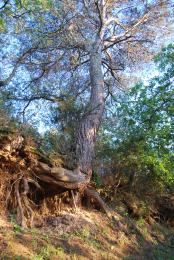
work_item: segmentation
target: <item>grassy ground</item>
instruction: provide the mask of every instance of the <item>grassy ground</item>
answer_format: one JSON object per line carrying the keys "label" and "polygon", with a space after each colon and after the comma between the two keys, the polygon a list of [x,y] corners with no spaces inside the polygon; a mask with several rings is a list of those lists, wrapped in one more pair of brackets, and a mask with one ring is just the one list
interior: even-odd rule
{"label": "grassy ground", "polygon": [[119,221],[106,219],[106,216],[99,212],[93,211],[86,211],[82,210],[78,213],[74,214],[66,212],[62,212],[62,214],[56,217],[45,217],[45,223],[41,228],[27,229],[21,229],[21,227],[16,224],[13,217],[8,221],[1,217],[0,220],[0,259],[29,260],[45,260],[49,259],[53,260],[70,259],[74,260],[85,259],[104,259],[108,260],[110,259],[137,260],[145,259],[164,260],[174,260],[174,232],[155,222],[149,224],[142,219],[136,221],[128,218],[127,216],[118,216]]}

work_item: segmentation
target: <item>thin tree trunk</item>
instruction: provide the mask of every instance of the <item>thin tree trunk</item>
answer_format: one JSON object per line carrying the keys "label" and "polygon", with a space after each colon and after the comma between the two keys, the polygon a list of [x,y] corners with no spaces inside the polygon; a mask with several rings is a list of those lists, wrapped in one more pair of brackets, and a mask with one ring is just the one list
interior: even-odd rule
{"label": "thin tree trunk", "polygon": [[104,83],[102,69],[102,63],[101,44],[99,43],[91,48],[90,55],[90,71],[91,91],[91,95],[87,110],[77,130],[77,136],[76,153],[77,161],[82,171],[88,174],[90,179],[92,172],[91,165],[94,154],[94,150],[95,146],[96,136],[101,120],[104,108]]}

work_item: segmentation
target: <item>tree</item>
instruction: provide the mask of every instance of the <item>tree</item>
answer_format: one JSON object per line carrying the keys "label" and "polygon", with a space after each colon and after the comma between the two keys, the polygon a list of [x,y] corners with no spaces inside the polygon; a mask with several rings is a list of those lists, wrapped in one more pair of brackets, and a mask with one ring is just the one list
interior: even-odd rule
{"label": "tree", "polygon": [[[152,33],[159,18],[168,11],[167,6],[161,1],[146,2],[142,1],[83,1],[42,1],[23,1],[8,1],[4,8],[9,12],[6,19],[6,28],[17,33],[16,40],[21,49],[15,53],[18,57],[12,69],[8,76],[4,73],[0,83],[1,87],[5,86],[5,90],[9,92],[8,98],[25,103],[23,115],[31,103],[38,100],[45,100],[59,104],[72,94],[79,106],[85,103],[75,134],[75,152],[77,168],[73,171],[39,162],[31,165],[32,171],[28,174],[37,176],[39,184],[44,186],[47,195],[64,189],[85,190],[87,196],[93,198],[103,209],[107,210],[103,202],[95,192],[88,189],[87,186],[90,181],[92,172],[92,161],[94,154],[97,133],[101,123],[105,107],[106,98],[116,92],[115,88],[120,87],[119,79],[122,71],[127,69],[135,60],[139,60],[145,51],[147,57],[150,41],[154,38]],[[19,195],[24,183],[29,182],[28,176],[22,176],[16,187],[16,193],[21,219],[24,220]],[[16,19],[16,23],[9,23],[9,19]],[[49,7],[42,5],[49,2]],[[20,147],[22,138],[18,142]],[[30,193],[28,187],[26,193]]]}
{"label": "tree", "polygon": [[[20,56],[11,74],[5,82],[9,82],[14,74],[21,65],[30,69],[31,73],[31,80],[30,85],[39,85],[44,76],[49,79],[50,74],[54,69],[59,76],[66,75],[68,78],[64,84],[69,92],[77,80],[84,80],[75,91],[78,97],[78,89],[88,92],[90,86],[90,98],[86,106],[86,110],[78,128],[76,136],[76,153],[77,163],[83,171],[90,176],[92,172],[91,164],[94,153],[96,135],[99,128],[105,105],[105,93],[106,89],[110,93],[111,86],[119,84],[118,72],[126,68],[132,52],[134,52],[133,58],[135,58],[135,53],[140,46],[144,49],[148,48],[148,43],[150,31],[149,27],[155,15],[156,20],[158,12],[165,11],[165,6],[162,2],[154,3],[138,2],[120,1],[73,1],[57,1],[55,5],[50,1],[44,3],[49,3],[50,9],[47,4],[44,11],[39,10],[39,15],[34,13],[35,9],[39,7],[33,3],[20,1],[20,8],[32,12],[31,22],[26,22],[27,31],[32,30],[33,36],[29,36],[32,42],[31,47],[24,51],[22,56]],[[46,87],[40,87],[40,90],[33,89],[30,97],[19,97],[28,103],[35,99],[44,98],[51,100],[56,100],[56,96],[50,97],[50,93]],[[67,93],[64,89],[59,91],[63,93]],[[44,84],[48,83],[43,80]],[[59,96],[67,96],[63,94]]]}
{"label": "tree", "polygon": [[[159,75],[149,80],[149,83],[143,84],[142,82],[137,84],[120,98],[117,110],[117,120],[111,117],[108,123],[110,127],[106,126],[104,137],[102,137],[105,149],[105,157],[108,153],[111,161],[112,169],[117,174],[121,175],[123,179],[127,179],[127,183],[130,189],[145,195],[147,193],[154,194],[173,190],[174,184],[174,167],[173,163],[174,147],[173,139],[174,133],[173,116],[174,118],[173,101],[174,87],[173,83],[174,69],[174,47],[172,44],[162,50],[155,58],[155,62],[159,72]],[[112,132],[110,131],[111,123],[112,120]]]}

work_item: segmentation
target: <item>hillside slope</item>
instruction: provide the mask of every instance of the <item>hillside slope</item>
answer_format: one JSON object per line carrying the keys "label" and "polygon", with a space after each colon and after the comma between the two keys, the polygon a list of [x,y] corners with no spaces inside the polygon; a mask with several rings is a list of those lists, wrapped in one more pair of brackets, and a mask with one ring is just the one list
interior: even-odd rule
{"label": "hillside slope", "polygon": [[[51,193],[46,193],[48,185],[38,178],[36,169],[42,162],[47,168],[54,167],[46,156],[38,152],[36,148],[30,145],[20,136],[15,133],[1,136],[0,151],[0,255],[0,259],[32,260],[65,259],[94,259],[98,260],[103,259],[109,260],[114,259],[130,259],[174,260],[174,230],[172,229],[174,206],[173,198],[164,200],[160,197],[159,209],[156,207],[152,213],[146,209],[146,215],[144,215],[144,205],[140,199],[132,194],[123,190],[117,191],[115,198],[113,195],[114,188],[107,185],[99,191],[113,210],[110,217],[100,211],[100,205],[96,205],[94,200],[83,197],[83,202],[81,207],[76,207],[72,202],[71,190],[62,190],[59,195],[56,189]],[[27,225],[22,227],[21,216]],[[46,171],[46,176],[53,179],[54,175],[50,176]],[[44,169],[41,169],[40,175],[44,175]],[[56,188],[59,187],[56,180]],[[105,192],[107,196],[106,200]]]}
{"label": "hillside slope", "polygon": [[174,259],[174,233],[166,227],[154,222],[149,224],[142,219],[135,221],[127,217],[122,217],[118,215],[119,221],[110,220],[102,213],[94,211],[86,211],[80,208],[76,214],[66,211],[62,212],[56,216],[48,215],[43,218],[43,222],[37,225],[41,227],[30,229],[23,229],[17,225],[12,215],[9,217],[9,221],[1,216],[0,221],[0,259],[36,260],[47,259],[53,260],[66,259],[107,259],[135,259],[139,260],[144,259],[161,260],[159,259],[170,260]]}

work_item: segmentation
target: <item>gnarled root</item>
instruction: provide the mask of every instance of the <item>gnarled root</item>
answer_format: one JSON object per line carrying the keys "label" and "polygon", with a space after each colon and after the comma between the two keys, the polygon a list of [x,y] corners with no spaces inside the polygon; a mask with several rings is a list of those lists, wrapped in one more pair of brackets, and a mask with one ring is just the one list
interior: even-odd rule
{"label": "gnarled root", "polygon": [[[76,212],[79,205],[79,201],[81,197],[82,193],[83,193],[85,197],[104,212],[105,212],[110,219],[113,215],[112,212],[102,199],[96,190],[87,187],[88,181],[85,188],[85,181],[81,182],[81,176],[79,181],[74,182],[74,179],[79,180],[78,176],[71,178],[70,172],[68,170],[68,176],[69,178],[67,182],[66,169],[61,176],[60,168],[57,172],[57,176],[53,177],[50,173],[45,170],[42,177],[41,171],[39,174],[39,178],[37,179],[38,175],[32,176],[32,174],[27,173],[20,176],[14,183],[13,187],[17,209],[17,221],[22,227],[33,226],[34,218],[34,213],[33,206],[36,201],[42,201],[43,199],[57,195],[69,190],[69,194],[71,195],[72,201],[72,205]],[[85,190],[80,190],[82,186]],[[33,205],[31,203],[33,200]]]}
{"label": "gnarled root", "polygon": [[22,204],[22,202],[19,190],[20,185],[20,181],[22,180],[18,179],[15,184],[15,194],[17,202],[17,222],[23,227],[27,227],[26,220],[26,219],[24,215],[24,210]]}
{"label": "gnarled root", "polygon": [[108,218],[111,218],[113,215],[112,210],[108,207],[100,196],[99,193],[95,190],[91,188],[86,188],[84,192],[84,194],[87,198],[88,199],[90,200],[97,206],[107,214]]}
{"label": "gnarled root", "polygon": [[[8,193],[8,195],[6,201],[6,205],[9,210],[15,213],[16,213],[16,219],[18,224],[25,228],[29,226],[31,227],[33,226],[34,212],[31,206],[32,204],[34,205],[28,196],[32,195],[31,194],[31,190],[29,184],[30,181],[31,183],[31,179],[27,179],[27,177],[23,175],[25,174],[22,174],[18,175],[16,180],[11,184],[11,188]],[[35,181],[33,179],[33,183],[34,182],[35,185]]]}
{"label": "gnarled root", "polygon": [[[90,182],[90,175],[83,172],[78,168],[71,170],[66,169],[62,167],[58,167],[50,166],[53,164],[47,164],[40,161],[39,158],[30,156],[25,150],[24,138],[19,135],[11,139],[6,141],[0,148],[2,151],[1,159],[3,164],[9,168],[9,185],[6,198],[6,203],[9,209],[17,214],[17,221],[22,227],[33,226],[35,213],[37,208],[36,204],[41,202],[46,198],[61,194],[67,191],[72,199],[72,205],[76,212],[81,200],[82,194],[83,194],[96,205],[105,212],[110,218],[111,212],[99,195],[96,191],[90,188],[87,188]],[[60,210],[61,199],[57,199],[58,209]],[[14,168],[10,166],[15,161]]]}

